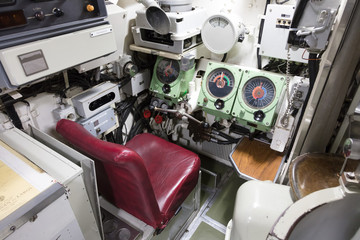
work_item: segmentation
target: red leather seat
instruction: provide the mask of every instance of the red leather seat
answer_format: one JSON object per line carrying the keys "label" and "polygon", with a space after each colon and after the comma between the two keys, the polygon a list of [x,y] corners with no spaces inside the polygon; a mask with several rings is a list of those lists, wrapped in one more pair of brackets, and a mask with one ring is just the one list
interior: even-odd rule
{"label": "red leather seat", "polygon": [[136,136],[128,142],[125,146],[100,140],[93,136],[79,124],[70,120],[62,119],[57,124],[56,130],[77,149],[81,152],[91,157],[95,160],[99,191],[102,196],[116,206],[122,209],[155,228],[156,229],[163,229],[182,203],[197,184],[199,174],[200,162],[199,157],[194,153],[151,134],[147,133],[141,134]]}

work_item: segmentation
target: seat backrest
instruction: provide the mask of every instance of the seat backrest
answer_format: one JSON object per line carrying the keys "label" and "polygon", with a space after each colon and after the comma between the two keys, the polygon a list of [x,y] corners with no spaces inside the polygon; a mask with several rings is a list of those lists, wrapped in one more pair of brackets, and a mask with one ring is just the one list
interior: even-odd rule
{"label": "seat backrest", "polygon": [[[143,159],[134,151],[122,145],[112,143],[100,140],[92,135],[78,123],[66,119],[62,119],[57,123],[56,130],[79,151],[95,160],[99,191],[101,195],[116,206],[141,219],[146,222],[154,222],[159,223],[162,219],[157,219],[160,211],[148,173],[144,165]],[[140,211],[143,216],[136,216]],[[128,196],[137,196],[132,198]]]}

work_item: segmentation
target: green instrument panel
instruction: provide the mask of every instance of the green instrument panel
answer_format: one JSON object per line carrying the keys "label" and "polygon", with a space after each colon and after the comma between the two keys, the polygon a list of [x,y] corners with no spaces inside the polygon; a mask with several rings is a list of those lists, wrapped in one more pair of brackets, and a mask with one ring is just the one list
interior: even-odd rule
{"label": "green instrument panel", "polygon": [[161,57],[158,57],[154,67],[154,71],[151,82],[150,86],[150,90],[158,97],[164,100],[168,100],[172,103],[177,103],[183,100],[183,96],[187,93],[189,83],[193,78],[195,71],[195,65],[190,70],[186,71],[181,71],[181,63],[179,60],[175,60]]}
{"label": "green instrument panel", "polygon": [[234,75],[228,70],[224,68],[214,69],[208,76],[207,81],[207,89],[211,96],[215,97],[216,98],[223,98],[227,96],[233,91],[234,87],[234,81],[235,83]]}
{"label": "green instrument panel", "polygon": [[286,83],[283,75],[277,74],[256,69],[244,68],[239,66],[222,63],[209,62],[206,69],[202,82],[201,91],[198,98],[198,105],[206,112],[215,116],[216,118],[229,119],[235,118],[238,123],[249,126],[251,131],[258,130],[268,132],[272,127],[276,118],[276,108],[283,94],[283,89]]}
{"label": "green instrument panel", "polygon": [[240,81],[242,74],[242,70],[237,66],[222,63],[210,62],[207,67],[202,83],[201,90],[198,99],[198,105],[202,107],[203,111],[207,112],[219,118],[229,119],[232,117],[231,112],[234,102]]}
{"label": "green instrument panel", "polygon": [[256,129],[263,131],[269,131],[274,124],[276,113],[276,107],[282,95],[283,88],[285,84],[285,78],[281,75],[267,72],[255,69],[245,70],[239,87],[239,91],[231,114],[236,118],[239,123],[250,126],[253,130]]}

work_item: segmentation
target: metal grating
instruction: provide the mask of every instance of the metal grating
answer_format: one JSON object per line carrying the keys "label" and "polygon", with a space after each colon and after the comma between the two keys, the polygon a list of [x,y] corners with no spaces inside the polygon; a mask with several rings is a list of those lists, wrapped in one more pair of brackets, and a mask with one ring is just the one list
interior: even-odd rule
{"label": "metal grating", "polygon": [[229,160],[229,154],[231,153],[233,145],[221,145],[210,142],[203,142],[202,147],[202,151],[203,151],[227,161]]}

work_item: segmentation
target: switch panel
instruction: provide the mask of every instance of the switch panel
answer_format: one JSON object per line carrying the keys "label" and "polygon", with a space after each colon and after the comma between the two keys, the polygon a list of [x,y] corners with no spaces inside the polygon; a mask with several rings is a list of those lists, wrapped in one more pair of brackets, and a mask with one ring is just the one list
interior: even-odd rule
{"label": "switch panel", "polygon": [[69,1],[59,0],[41,0],[25,1],[5,0],[0,2],[0,49],[29,42],[75,31],[100,25],[105,23],[106,11],[105,2],[98,0],[73,0]]}
{"label": "switch panel", "polygon": [[289,51],[289,56],[287,55],[287,40],[294,12],[295,6],[289,5],[269,4],[267,8],[262,36],[261,40],[260,51],[260,55],[285,60],[289,57],[289,59],[289,60],[298,62],[307,63],[308,55],[307,51],[304,53],[305,49],[300,48],[294,52],[291,48]]}

